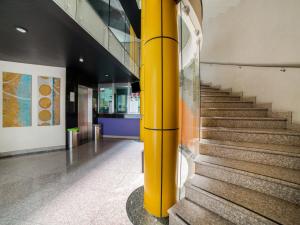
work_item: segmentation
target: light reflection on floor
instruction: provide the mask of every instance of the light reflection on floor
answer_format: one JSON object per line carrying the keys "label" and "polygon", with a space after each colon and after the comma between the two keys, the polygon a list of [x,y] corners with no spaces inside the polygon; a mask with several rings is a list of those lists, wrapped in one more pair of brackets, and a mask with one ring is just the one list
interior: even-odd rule
{"label": "light reflection on floor", "polygon": [[104,225],[124,225],[131,224],[127,217],[126,210],[126,201],[131,192],[143,184],[143,175],[141,172],[141,154],[143,147],[141,143],[131,140],[111,140],[107,139],[100,143],[96,146],[92,143],[88,143],[79,147],[71,152],[62,151],[33,155],[3,159],[0,160],[0,225],[14,224],[23,225],[95,225],[99,224]]}

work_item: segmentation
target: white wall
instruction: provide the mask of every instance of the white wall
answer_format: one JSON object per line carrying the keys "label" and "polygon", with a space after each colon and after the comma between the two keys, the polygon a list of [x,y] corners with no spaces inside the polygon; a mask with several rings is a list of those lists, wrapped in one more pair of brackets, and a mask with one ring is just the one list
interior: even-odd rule
{"label": "white wall", "polygon": [[261,64],[279,64],[283,63],[292,64],[300,64],[300,59],[299,55],[300,49],[300,0],[207,0],[203,0],[204,7],[203,32],[204,40],[202,52],[202,61],[207,61],[231,63],[242,63],[246,64],[250,63]]}
{"label": "white wall", "polygon": [[[65,145],[65,95],[66,73],[66,69],[64,68],[43,66],[37,65],[17,63],[4,61],[0,61],[0,132],[0,153],[13,151],[53,147],[55,148],[60,147]],[[3,100],[2,91],[2,72],[12,72],[32,75],[32,127],[8,128],[3,128],[2,125],[2,105]],[[60,104],[61,108],[60,115],[60,125],[56,126],[47,126],[42,127],[37,125],[38,123],[38,92],[37,77],[41,75],[61,78],[61,91]]]}
{"label": "white wall", "polygon": [[236,66],[218,65],[213,65],[201,64],[201,80],[207,82],[211,82],[215,85],[220,85],[224,88],[232,88],[234,92],[243,92],[245,96],[256,96],[257,103],[272,103],[272,110],[278,112],[286,112],[291,111],[292,113],[294,123],[300,124],[300,69],[294,68],[286,69],[286,72],[281,72],[279,68],[244,67],[240,68]]}
{"label": "white wall", "polygon": [[[300,0],[203,0],[204,8],[203,35],[203,47],[201,53],[201,62],[209,62],[235,64],[264,64],[279,65],[283,64],[294,65],[300,65]],[[206,82],[212,82],[213,84],[220,85],[225,88],[233,88],[234,91],[243,91],[245,96],[256,96],[258,103],[272,103],[273,110],[282,112],[293,111],[293,122],[300,123],[300,69],[292,69],[288,68],[286,72],[281,72],[280,68],[252,67],[244,67],[240,68],[236,66],[226,65],[211,65],[201,64],[201,79]]]}

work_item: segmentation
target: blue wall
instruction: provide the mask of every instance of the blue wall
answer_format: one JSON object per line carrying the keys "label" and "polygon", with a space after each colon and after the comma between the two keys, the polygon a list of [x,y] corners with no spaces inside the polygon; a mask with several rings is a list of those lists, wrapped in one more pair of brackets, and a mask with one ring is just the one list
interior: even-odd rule
{"label": "blue wall", "polygon": [[104,124],[103,125],[103,135],[122,136],[132,136],[139,137],[140,135],[140,119],[138,118],[98,118],[98,123]]}

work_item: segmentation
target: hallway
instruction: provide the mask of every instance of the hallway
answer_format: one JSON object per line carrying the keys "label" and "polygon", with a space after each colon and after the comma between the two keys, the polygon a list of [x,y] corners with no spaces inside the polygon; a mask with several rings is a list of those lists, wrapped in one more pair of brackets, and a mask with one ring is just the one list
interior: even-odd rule
{"label": "hallway", "polygon": [[131,192],[138,187],[143,185],[143,175],[141,172],[141,154],[143,147],[141,143],[131,140],[104,139],[104,141],[95,146],[93,142],[80,146],[70,155],[69,151],[60,151],[2,159],[0,161],[0,225],[6,225],[19,224],[26,225],[46,225],[67,224],[116,225],[131,224],[127,217],[126,210],[126,201]]}

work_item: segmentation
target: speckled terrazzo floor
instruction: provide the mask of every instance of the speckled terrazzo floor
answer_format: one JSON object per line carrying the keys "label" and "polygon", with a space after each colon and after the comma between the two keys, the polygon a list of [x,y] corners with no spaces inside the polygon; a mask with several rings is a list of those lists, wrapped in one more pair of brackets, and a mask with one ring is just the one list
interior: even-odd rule
{"label": "speckled terrazzo floor", "polygon": [[129,197],[127,201],[126,208],[127,213],[130,220],[133,224],[134,225],[168,225],[169,223],[169,219],[167,218],[156,218],[147,213],[143,207],[144,199],[144,186],[137,188]]}
{"label": "speckled terrazzo floor", "polygon": [[136,141],[128,140],[114,140],[106,139],[95,147],[94,143],[88,143],[77,148],[72,153],[63,151],[3,159],[0,160],[0,225],[7,225],[124,225],[131,224],[126,212],[126,202],[130,194],[137,188],[143,185],[143,175],[141,172],[141,160],[142,144]]}

